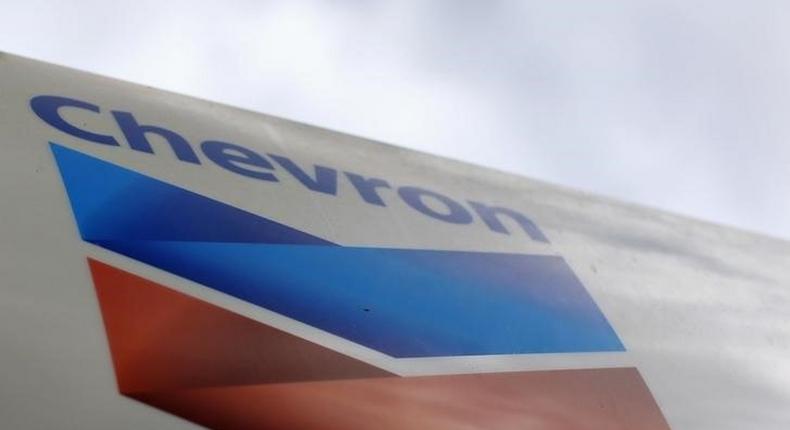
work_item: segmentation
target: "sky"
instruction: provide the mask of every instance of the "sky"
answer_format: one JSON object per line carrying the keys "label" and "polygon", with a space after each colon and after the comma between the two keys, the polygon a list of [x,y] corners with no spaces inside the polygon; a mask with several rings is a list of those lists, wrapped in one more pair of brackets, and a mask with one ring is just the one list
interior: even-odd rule
{"label": "sky", "polygon": [[236,1],[0,1],[0,50],[291,119],[482,165],[626,201],[780,237],[790,239],[790,20],[790,1],[677,0],[521,1]]}

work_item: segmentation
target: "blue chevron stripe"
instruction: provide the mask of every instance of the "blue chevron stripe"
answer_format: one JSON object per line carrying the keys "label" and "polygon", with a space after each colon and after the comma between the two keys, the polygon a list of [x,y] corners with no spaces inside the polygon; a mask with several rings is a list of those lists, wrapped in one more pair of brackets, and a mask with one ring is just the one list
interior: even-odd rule
{"label": "blue chevron stripe", "polygon": [[51,146],[69,196],[82,239],[395,357],[612,351],[623,351],[623,345],[587,292],[562,257],[498,253],[344,247],[209,198],[58,145]]}

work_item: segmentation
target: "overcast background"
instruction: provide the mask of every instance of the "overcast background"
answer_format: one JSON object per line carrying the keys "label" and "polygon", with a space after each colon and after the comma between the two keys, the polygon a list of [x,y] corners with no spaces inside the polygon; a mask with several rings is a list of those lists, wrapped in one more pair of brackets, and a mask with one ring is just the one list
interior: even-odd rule
{"label": "overcast background", "polygon": [[790,239],[790,1],[771,1],[678,0],[566,1],[360,1],[133,1],[0,1],[0,50],[192,95],[471,162],[625,200]]}

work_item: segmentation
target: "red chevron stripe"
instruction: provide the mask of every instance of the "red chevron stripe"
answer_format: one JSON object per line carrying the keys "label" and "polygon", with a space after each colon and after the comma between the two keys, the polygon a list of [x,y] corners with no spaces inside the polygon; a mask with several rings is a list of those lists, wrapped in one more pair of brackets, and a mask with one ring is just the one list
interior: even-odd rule
{"label": "red chevron stripe", "polygon": [[638,371],[633,368],[590,369],[431,376],[402,378],[370,365],[95,260],[88,259],[103,315],[120,393],[205,426],[218,429],[400,429],[412,428],[449,429],[633,429],[656,430],[669,428]]}

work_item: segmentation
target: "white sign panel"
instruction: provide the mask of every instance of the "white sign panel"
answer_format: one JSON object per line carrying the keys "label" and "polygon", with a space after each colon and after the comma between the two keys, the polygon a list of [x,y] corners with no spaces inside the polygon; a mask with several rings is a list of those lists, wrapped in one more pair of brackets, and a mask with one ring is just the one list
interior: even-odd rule
{"label": "white sign panel", "polygon": [[616,202],[506,174],[300,124],[7,55],[0,55],[0,344],[0,417],[7,428],[123,428],[430,429],[790,429],[790,243]]}

